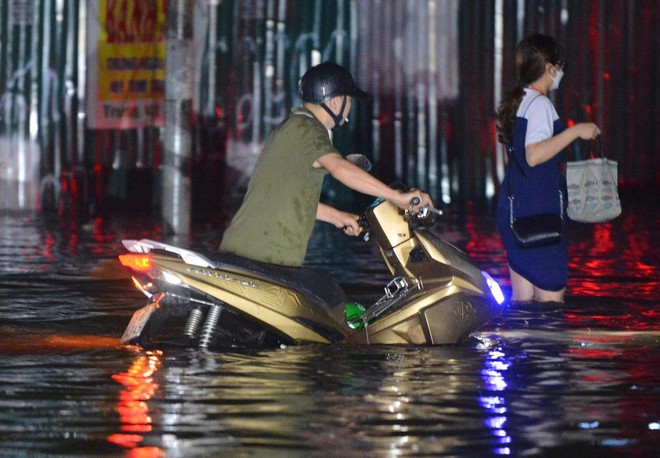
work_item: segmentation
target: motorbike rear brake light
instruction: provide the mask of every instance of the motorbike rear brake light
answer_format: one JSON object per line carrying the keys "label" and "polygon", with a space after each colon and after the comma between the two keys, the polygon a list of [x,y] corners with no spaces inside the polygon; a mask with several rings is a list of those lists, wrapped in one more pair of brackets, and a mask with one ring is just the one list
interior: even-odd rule
{"label": "motorbike rear brake light", "polygon": [[152,270],[151,256],[143,254],[128,254],[124,255],[119,255],[119,259],[122,265],[131,269],[138,272],[147,272]]}

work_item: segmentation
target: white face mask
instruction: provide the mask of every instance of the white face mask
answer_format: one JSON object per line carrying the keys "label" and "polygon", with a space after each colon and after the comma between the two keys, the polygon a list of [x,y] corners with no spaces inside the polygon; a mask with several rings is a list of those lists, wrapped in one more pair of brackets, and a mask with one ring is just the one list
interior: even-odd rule
{"label": "white face mask", "polygon": [[555,78],[549,73],[550,76],[553,81],[551,85],[550,90],[554,90],[558,89],[560,82],[564,75],[564,73],[562,69],[557,70],[553,65],[553,68],[555,68],[556,72]]}

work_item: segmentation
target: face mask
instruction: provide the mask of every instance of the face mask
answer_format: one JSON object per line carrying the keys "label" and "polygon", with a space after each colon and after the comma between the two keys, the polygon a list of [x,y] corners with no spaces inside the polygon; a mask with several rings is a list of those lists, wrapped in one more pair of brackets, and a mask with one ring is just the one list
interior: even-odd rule
{"label": "face mask", "polygon": [[550,76],[553,81],[551,85],[550,90],[554,90],[558,89],[560,82],[564,75],[564,71],[560,69],[558,70],[553,66],[557,72],[554,78],[553,76],[549,74]]}

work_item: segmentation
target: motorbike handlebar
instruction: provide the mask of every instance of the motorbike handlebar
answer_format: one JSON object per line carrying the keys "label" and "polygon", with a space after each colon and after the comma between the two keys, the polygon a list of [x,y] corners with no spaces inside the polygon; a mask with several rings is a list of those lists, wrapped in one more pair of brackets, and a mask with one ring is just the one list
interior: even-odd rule
{"label": "motorbike handlebar", "polygon": [[[422,208],[422,210],[426,210],[430,212],[434,213],[438,215],[442,215],[443,214],[442,210],[437,209],[428,205],[427,205]],[[418,205],[420,202],[420,198],[418,197],[413,197],[410,202],[410,203],[413,207]]]}

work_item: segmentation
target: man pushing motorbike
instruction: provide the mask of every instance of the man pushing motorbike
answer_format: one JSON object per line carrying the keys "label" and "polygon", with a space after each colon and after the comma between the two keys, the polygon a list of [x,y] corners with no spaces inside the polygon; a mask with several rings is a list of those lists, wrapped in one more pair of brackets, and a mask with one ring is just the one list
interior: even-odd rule
{"label": "man pushing motorbike", "polygon": [[[402,209],[416,211],[433,204],[429,195],[418,190],[401,192],[389,187],[343,157],[332,143],[329,131],[346,123],[353,99],[365,99],[367,94],[358,87],[349,71],[333,62],[325,62],[311,68],[300,80],[299,94],[304,106],[293,108],[289,117],[270,134],[257,162],[242,204],[223,236],[220,249],[253,260],[274,264],[297,267],[302,266],[316,219],[332,224],[348,235],[357,236],[360,232],[357,215],[339,210],[320,201],[323,179],[328,172],[337,180],[353,190],[390,201]],[[410,205],[415,197],[420,201],[415,205]]]}

